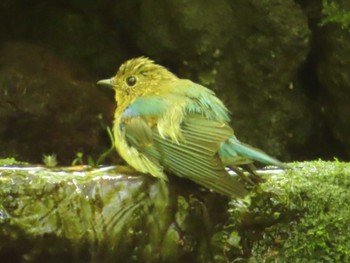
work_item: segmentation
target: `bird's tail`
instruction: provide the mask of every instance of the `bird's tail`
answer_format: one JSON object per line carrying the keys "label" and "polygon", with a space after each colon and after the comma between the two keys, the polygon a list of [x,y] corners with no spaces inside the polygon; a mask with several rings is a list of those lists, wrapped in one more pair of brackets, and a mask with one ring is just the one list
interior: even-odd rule
{"label": "bird's tail", "polygon": [[222,144],[219,150],[219,154],[222,160],[225,165],[238,165],[250,163],[252,160],[260,162],[264,164],[277,166],[285,169],[286,165],[276,159],[272,157],[260,150],[249,145],[245,144],[241,142],[234,136],[232,137]]}

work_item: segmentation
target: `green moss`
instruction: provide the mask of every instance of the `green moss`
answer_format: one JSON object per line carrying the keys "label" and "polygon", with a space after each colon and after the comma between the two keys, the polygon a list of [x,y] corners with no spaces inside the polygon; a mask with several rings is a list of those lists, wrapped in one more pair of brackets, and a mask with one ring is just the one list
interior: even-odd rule
{"label": "green moss", "polygon": [[322,26],[326,24],[333,23],[340,24],[341,28],[345,29],[350,30],[350,11],[343,9],[337,2],[339,1],[329,0],[323,0],[322,3],[323,7],[322,8],[322,12],[324,16],[320,24]]}
{"label": "green moss", "polygon": [[[46,168],[42,167],[8,168],[1,168],[0,209],[0,238],[7,241],[5,246],[0,246],[0,253],[8,253],[28,257],[27,262],[37,262],[41,258],[52,259],[59,256],[72,262],[71,257],[99,262],[111,262],[117,256],[127,262],[141,261],[148,262],[289,262],[348,262],[350,258],[350,242],[348,235],[350,228],[350,163],[316,161],[290,164],[293,169],[286,171],[268,171],[263,176],[266,180],[252,190],[244,200],[231,200],[228,204],[226,198],[207,191],[195,193],[195,188],[177,187],[182,181],[174,181],[173,184],[151,179],[147,176],[137,176],[120,167],[81,168],[71,167]],[[18,247],[25,248],[18,253]]]}
{"label": "green moss", "polygon": [[[150,176],[144,175],[135,176],[135,171],[122,167],[104,167],[94,168],[87,166],[77,167],[29,167],[1,168],[0,209],[0,240],[7,240],[7,246],[0,246],[0,255],[7,254],[13,256],[27,256],[25,262],[47,262],[58,257],[64,261],[71,262],[91,261],[96,262],[114,262],[116,258],[124,262],[183,262],[184,257],[191,262],[204,262],[211,258],[208,240],[211,235],[214,214],[208,212],[207,203],[194,194],[174,195],[169,194],[169,183],[159,180],[152,180]],[[209,199],[221,196],[206,192]],[[24,247],[25,251],[17,252],[16,246]],[[217,210],[225,214],[225,206]],[[45,257],[45,261],[39,259]],[[20,262],[24,260],[13,260]]]}
{"label": "green moss", "polygon": [[3,158],[5,159],[0,159],[0,166],[7,166],[22,165],[28,165],[28,163],[16,160],[15,158]]}
{"label": "green moss", "polygon": [[[292,164],[293,169],[284,173],[268,176],[266,182],[262,184],[240,205],[235,202],[231,202],[231,219],[225,230],[226,238],[224,245],[228,253],[228,258],[249,258],[251,262],[348,262],[350,258],[350,240],[348,236],[350,229],[350,163],[316,161],[312,162],[296,163]],[[230,232],[234,233],[234,230],[238,231],[241,239],[240,245],[230,242]]]}

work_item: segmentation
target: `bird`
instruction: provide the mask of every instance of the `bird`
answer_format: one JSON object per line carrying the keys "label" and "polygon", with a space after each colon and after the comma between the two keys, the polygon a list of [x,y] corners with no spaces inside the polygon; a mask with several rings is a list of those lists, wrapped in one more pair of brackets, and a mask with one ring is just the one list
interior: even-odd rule
{"label": "bird", "polygon": [[235,198],[244,198],[248,192],[240,177],[228,172],[228,168],[232,168],[240,174],[238,167],[251,164],[256,161],[269,165],[283,167],[283,163],[260,150],[242,142],[237,139],[230,125],[230,115],[228,109],[212,90],[190,80],[180,78],[164,67],[145,57],[139,57],[128,60],[121,65],[114,77],[98,81],[97,84],[112,88],[115,92],[115,98],[117,105],[114,116],[113,134],[117,151],[122,158],[132,167],[139,172],[149,174],[161,180],[167,181],[167,174],[171,174],[188,179],[202,186],[220,194]]}

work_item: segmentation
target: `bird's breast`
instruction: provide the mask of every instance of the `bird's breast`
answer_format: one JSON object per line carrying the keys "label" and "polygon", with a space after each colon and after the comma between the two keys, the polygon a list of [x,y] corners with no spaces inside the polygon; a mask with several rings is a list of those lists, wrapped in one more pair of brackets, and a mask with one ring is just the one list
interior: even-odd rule
{"label": "bird's breast", "polygon": [[167,179],[163,172],[163,168],[154,163],[148,159],[145,155],[141,153],[135,148],[129,145],[126,139],[125,126],[127,125],[121,117],[121,114],[116,114],[113,127],[113,131],[115,146],[117,151],[122,158],[131,166],[138,171],[145,173],[149,173],[155,177],[163,179]]}

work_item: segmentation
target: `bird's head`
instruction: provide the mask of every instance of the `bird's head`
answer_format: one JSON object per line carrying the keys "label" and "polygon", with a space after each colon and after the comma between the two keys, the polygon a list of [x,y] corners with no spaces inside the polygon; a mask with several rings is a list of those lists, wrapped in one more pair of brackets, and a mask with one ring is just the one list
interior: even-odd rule
{"label": "bird's head", "polygon": [[154,61],[144,57],[141,57],[129,60],[122,64],[118,70],[115,76],[109,79],[101,80],[96,83],[102,85],[108,86],[114,89],[116,93],[116,100],[120,103],[123,101],[128,101],[130,102],[140,96],[150,95],[154,95],[158,93],[161,85],[158,85],[163,81],[167,81],[177,79],[177,77],[172,73],[165,68],[159,65],[154,63]]}

